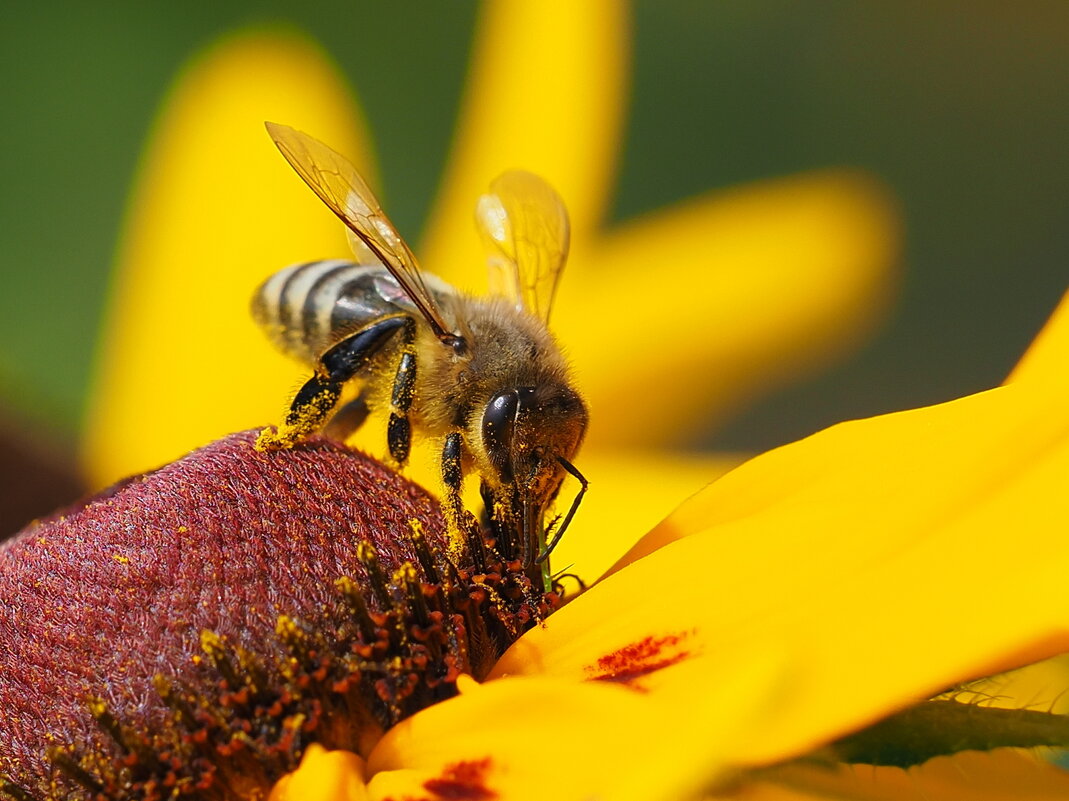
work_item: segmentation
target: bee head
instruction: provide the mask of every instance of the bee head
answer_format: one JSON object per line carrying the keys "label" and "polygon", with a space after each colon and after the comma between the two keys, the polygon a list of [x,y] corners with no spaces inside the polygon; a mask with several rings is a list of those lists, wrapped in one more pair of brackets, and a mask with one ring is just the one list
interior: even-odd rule
{"label": "bee head", "polygon": [[511,487],[539,507],[544,507],[556,494],[565,475],[558,458],[570,460],[578,449],[586,429],[588,417],[585,405],[576,392],[565,385],[544,385],[535,387],[522,387],[501,391],[492,397],[483,413],[481,434],[486,456],[498,482]]}

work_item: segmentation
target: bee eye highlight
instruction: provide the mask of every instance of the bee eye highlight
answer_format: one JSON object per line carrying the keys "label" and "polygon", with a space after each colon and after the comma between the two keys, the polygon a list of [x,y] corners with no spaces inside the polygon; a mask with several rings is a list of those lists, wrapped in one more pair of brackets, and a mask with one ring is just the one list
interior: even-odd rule
{"label": "bee eye highlight", "polygon": [[498,471],[503,481],[508,482],[513,481],[513,467],[511,457],[512,442],[515,422],[518,413],[519,397],[515,390],[507,390],[499,393],[493,397],[487,406],[482,419],[482,437],[489,460]]}
{"label": "bee eye highlight", "polygon": [[467,341],[463,336],[452,334],[447,334],[442,337],[442,342],[452,349],[456,356],[465,356],[468,352],[468,346]]}

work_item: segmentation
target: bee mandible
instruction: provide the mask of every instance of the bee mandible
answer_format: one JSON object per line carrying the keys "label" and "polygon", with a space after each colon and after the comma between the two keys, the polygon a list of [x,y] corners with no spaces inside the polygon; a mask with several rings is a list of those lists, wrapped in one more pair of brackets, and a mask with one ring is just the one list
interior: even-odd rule
{"label": "bee mandible", "polygon": [[[290,127],[267,122],[268,133],[290,165],[345,225],[357,260],[324,260],[291,266],[270,277],[253,297],[253,315],[277,347],[314,368],[313,376],[299,389],[281,426],[260,432],[258,449],[289,448],[317,431],[344,440],[376,409],[388,409],[387,441],[390,457],[399,468],[407,462],[413,433],[441,440],[440,470],[445,491],[444,506],[451,530],[459,536],[463,512],[461,494],[464,475],[477,473],[490,530],[502,558],[520,560],[531,580],[549,587],[547,558],[574,515],[589,483],[572,463],[587,429],[588,412],[546,323],[569,246],[569,222],[562,200],[545,181],[528,172],[510,171],[498,177],[477,204],[476,223],[489,248],[493,294],[482,298],[466,295],[421,268],[359,173],[346,159],[321,142]],[[547,513],[568,473],[581,484],[566,514],[546,524]],[[339,407],[347,384],[359,387],[355,399]]]}

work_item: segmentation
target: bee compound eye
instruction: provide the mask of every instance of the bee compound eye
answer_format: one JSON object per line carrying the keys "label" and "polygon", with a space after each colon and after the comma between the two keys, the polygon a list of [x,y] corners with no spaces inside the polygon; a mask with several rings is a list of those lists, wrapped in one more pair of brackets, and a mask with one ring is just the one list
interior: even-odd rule
{"label": "bee compound eye", "polygon": [[454,354],[461,357],[467,355],[468,348],[466,339],[462,336],[455,334],[446,334],[443,338],[443,342],[454,351]]}
{"label": "bee compound eye", "polygon": [[519,397],[516,391],[508,390],[496,394],[487,405],[482,418],[482,439],[489,461],[498,471],[503,481],[511,482],[513,478],[512,451],[512,443],[519,406]]}

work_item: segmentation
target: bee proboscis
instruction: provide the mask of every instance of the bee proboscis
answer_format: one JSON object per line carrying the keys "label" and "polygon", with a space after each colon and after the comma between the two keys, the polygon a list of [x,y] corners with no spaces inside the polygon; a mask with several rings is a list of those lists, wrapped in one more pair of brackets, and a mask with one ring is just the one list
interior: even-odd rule
{"label": "bee proboscis", "polygon": [[[407,461],[413,432],[440,440],[446,513],[457,532],[463,515],[461,491],[464,474],[476,473],[496,547],[505,559],[520,559],[530,578],[549,584],[546,557],[571,520],[588,485],[572,462],[587,429],[588,413],[546,323],[569,247],[569,222],[562,200],[544,180],[528,172],[510,171],[497,178],[476,205],[477,226],[490,249],[490,268],[496,293],[483,297],[468,296],[422,269],[353,165],[329,147],[288,126],[267,123],[268,132],[290,165],[349,229],[356,261],[324,260],[292,266],[273,275],[261,286],[253,301],[253,314],[277,346],[311,366],[315,372],[297,393],[282,426],[262,432],[256,446],[264,449],[288,447],[323,429],[343,440],[364,422],[370,409],[388,409],[387,442],[391,459],[400,467]],[[568,473],[580,481],[580,488],[566,514],[546,526],[546,515]],[[356,399],[339,408],[343,389],[352,381],[360,387]]]}

